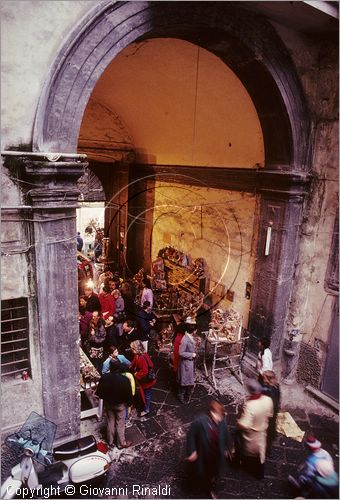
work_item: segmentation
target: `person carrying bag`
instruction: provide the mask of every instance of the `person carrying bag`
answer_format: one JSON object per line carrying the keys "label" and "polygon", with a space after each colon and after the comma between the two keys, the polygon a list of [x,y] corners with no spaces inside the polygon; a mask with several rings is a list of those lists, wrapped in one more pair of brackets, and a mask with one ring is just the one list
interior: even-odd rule
{"label": "person carrying bag", "polygon": [[131,342],[130,346],[134,356],[130,367],[133,372],[138,385],[144,406],[144,410],[141,411],[140,416],[143,417],[149,415],[150,411],[152,392],[152,388],[156,382],[156,375],[153,364],[148,354],[144,350],[143,343],[139,340]]}

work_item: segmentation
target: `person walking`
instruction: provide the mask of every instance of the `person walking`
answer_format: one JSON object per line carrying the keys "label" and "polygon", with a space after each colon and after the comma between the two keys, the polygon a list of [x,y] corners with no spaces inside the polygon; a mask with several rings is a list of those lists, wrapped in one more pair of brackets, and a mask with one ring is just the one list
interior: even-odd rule
{"label": "person walking", "polygon": [[297,481],[292,476],[288,476],[289,482],[294,485],[305,498],[339,498],[339,480],[334,468],[334,463],[332,457],[327,451],[323,449],[320,441],[312,435],[308,435],[305,444],[309,450],[309,454],[302,467]]}
{"label": "person walking", "polygon": [[241,414],[237,421],[237,428],[241,431],[242,449],[241,462],[259,479],[263,479],[264,475],[264,465],[266,453],[266,445],[267,431],[269,423],[269,418],[273,417],[273,403],[270,397],[262,394],[262,386],[256,379],[250,379],[247,384],[249,395],[242,408]]}
{"label": "person walking", "polygon": [[144,350],[143,344],[140,340],[136,340],[131,343],[131,349],[134,355],[130,368],[133,372],[139,388],[144,407],[140,414],[141,418],[142,417],[149,415],[150,411],[152,395],[152,388],[156,382],[156,378],[152,379],[149,378],[149,374],[150,368],[153,369],[154,365],[148,354]]}
{"label": "person walking", "polygon": [[223,405],[213,399],[209,405],[207,414],[201,414],[193,421],[189,429],[187,437],[187,461],[194,465],[196,479],[200,481],[201,489],[212,498],[217,498],[214,488],[214,483],[218,476],[222,473],[227,458],[231,459],[231,442],[226,419],[226,414]]}
{"label": "person walking", "polygon": [[118,449],[128,448],[133,443],[130,441],[126,441],[125,434],[125,428],[126,406],[131,406],[133,401],[131,385],[128,378],[120,373],[121,365],[120,361],[110,361],[110,373],[102,375],[97,388],[96,393],[99,398],[103,399],[108,420],[107,431],[108,446],[113,447],[116,442]]}
{"label": "person walking", "polygon": [[187,317],[185,321],[185,333],[179,345],[179,360],[178,373],[179,389],[178,398],[181,403],[188,402],[192,392],[195,380],[195,366],[194,362],[196,357],[196,348],[193,336],[197,329],[197,326],[195,322],[191,317]]}

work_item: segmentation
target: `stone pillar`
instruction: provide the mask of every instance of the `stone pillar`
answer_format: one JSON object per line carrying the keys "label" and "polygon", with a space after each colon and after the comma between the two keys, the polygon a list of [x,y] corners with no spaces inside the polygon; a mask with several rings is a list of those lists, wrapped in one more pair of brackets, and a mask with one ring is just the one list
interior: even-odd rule
{"label": "stone pillar", "polygon": [[249,321],[250,340],[249,345],[250,354],[258,351],[257,341],[262,336],[267,336],[271,338],[271,348],[274,361],[281,360],[283,345],[286,337],[285,326],[298,256],[299,231],[302,214],[302,202],[308,190],[310,179],[308,175],[301,175],[292,173],[272,172],[261,172],[260,189],[262,194],[257,249],[257,255]]}
{"label": "stone pillar", "polygon": [[32,154],[22,158],[26,180],[30,183],[27,197],[32,206],[33,232],[35,260],[35,271],[39,326],[42,381],[42,393],[44,416],[58,425],[57,436],[60,440],[77,437],[80,433],[79,338],[78,313],[78,294],[76,248],[76,211],[78,195],[77,180],[83,173],[85,155],[61,155],[57,161],[48,161],[45,157]]}

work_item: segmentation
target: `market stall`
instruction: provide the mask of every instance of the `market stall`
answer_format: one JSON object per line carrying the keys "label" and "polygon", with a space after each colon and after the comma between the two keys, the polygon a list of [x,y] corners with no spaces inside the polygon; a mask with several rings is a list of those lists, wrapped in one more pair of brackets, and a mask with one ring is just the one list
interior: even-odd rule
{"label": "market stall", "polygon": [[80,378],[81,410],[81,420],[92,416],[96,416],[98,420],[101,420],[103,411],[103,401],[94,394],[99,381],[100,375],[82,349],[80,347]]}
{"label": "market stall", "polygon": [[[217,389],[217,381],[215,375],[217,371],[227,370],[231,371],[243,386],[242,366],[242,362],[246,347],[248,337],[246,332],[242,327],[242,319],[240,314],[233,310],[224,311],[220,308],[212,312],[212,317],[208,331],[204,332],[205,336],[204,363],[203,361],[206,376],[211,379],[215,389]],[[210,374],[207,365],[208,357],[211,361]]]}

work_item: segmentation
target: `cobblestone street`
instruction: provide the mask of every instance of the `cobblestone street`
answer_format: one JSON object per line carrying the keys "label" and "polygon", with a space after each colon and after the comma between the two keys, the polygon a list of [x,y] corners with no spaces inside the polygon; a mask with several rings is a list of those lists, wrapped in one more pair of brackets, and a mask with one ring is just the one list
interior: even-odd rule
{"label": "cobblestone street", "polygon": [[[161,355],[155,362],[159,370],[157,384],[153,391],[153,416],[143,420],[135,417],[132,426],[127,429],[127,438],[133,441],[132,447],[122,451],[115,449],[113,453],[114,458],[105,486],[112,488],[121,488],[116,497],[131,497],[133,493],[133,485],[158,488],[170,486],[170,493],[165,495],[155,493],[154,498],[202,498],[202,493],[196,489],[188,474],[185,459],[185,443],[188,427],[197,414],[206,409],[208,401],[213,397],[217,398],[225,405],[228,415],[227,419],[231,433],[234,431],[237,411],[244,389],[232,375],[223,375],[230,377],[230,389],[227,393],[218,395],[198,371],[198,379],[190,403],[182,406],[174,395],[172,377],[165,357]],[[291,488],[287,480],[288,474],[296,474],[297,465],[305,458],[304,445],[279,433],[265,465],[265,479],[259,482],[242,469],[236,469],[229,466],[224,476],[220,479],[217,490],[219,498],[293,498],[297,495]],[[312,432],[321,440],[324,448],[330,452],[338,467],[338,417],[320,404],[314,401],[305,408],[286,403],[282,400],[281,411],[289,411],[302,430]],[[93,432],[94,426],[98,437],[105,437],[105,421],[98,423],[94,420],[83,420],[83,432]],[[297,388],[287,387],[282,390],[294,393]],[[136,496],[142,498],[151,496],[139,494],[135,490]],[[100,494],[100,490],[95,490],[99,497],[107,497]]]}

